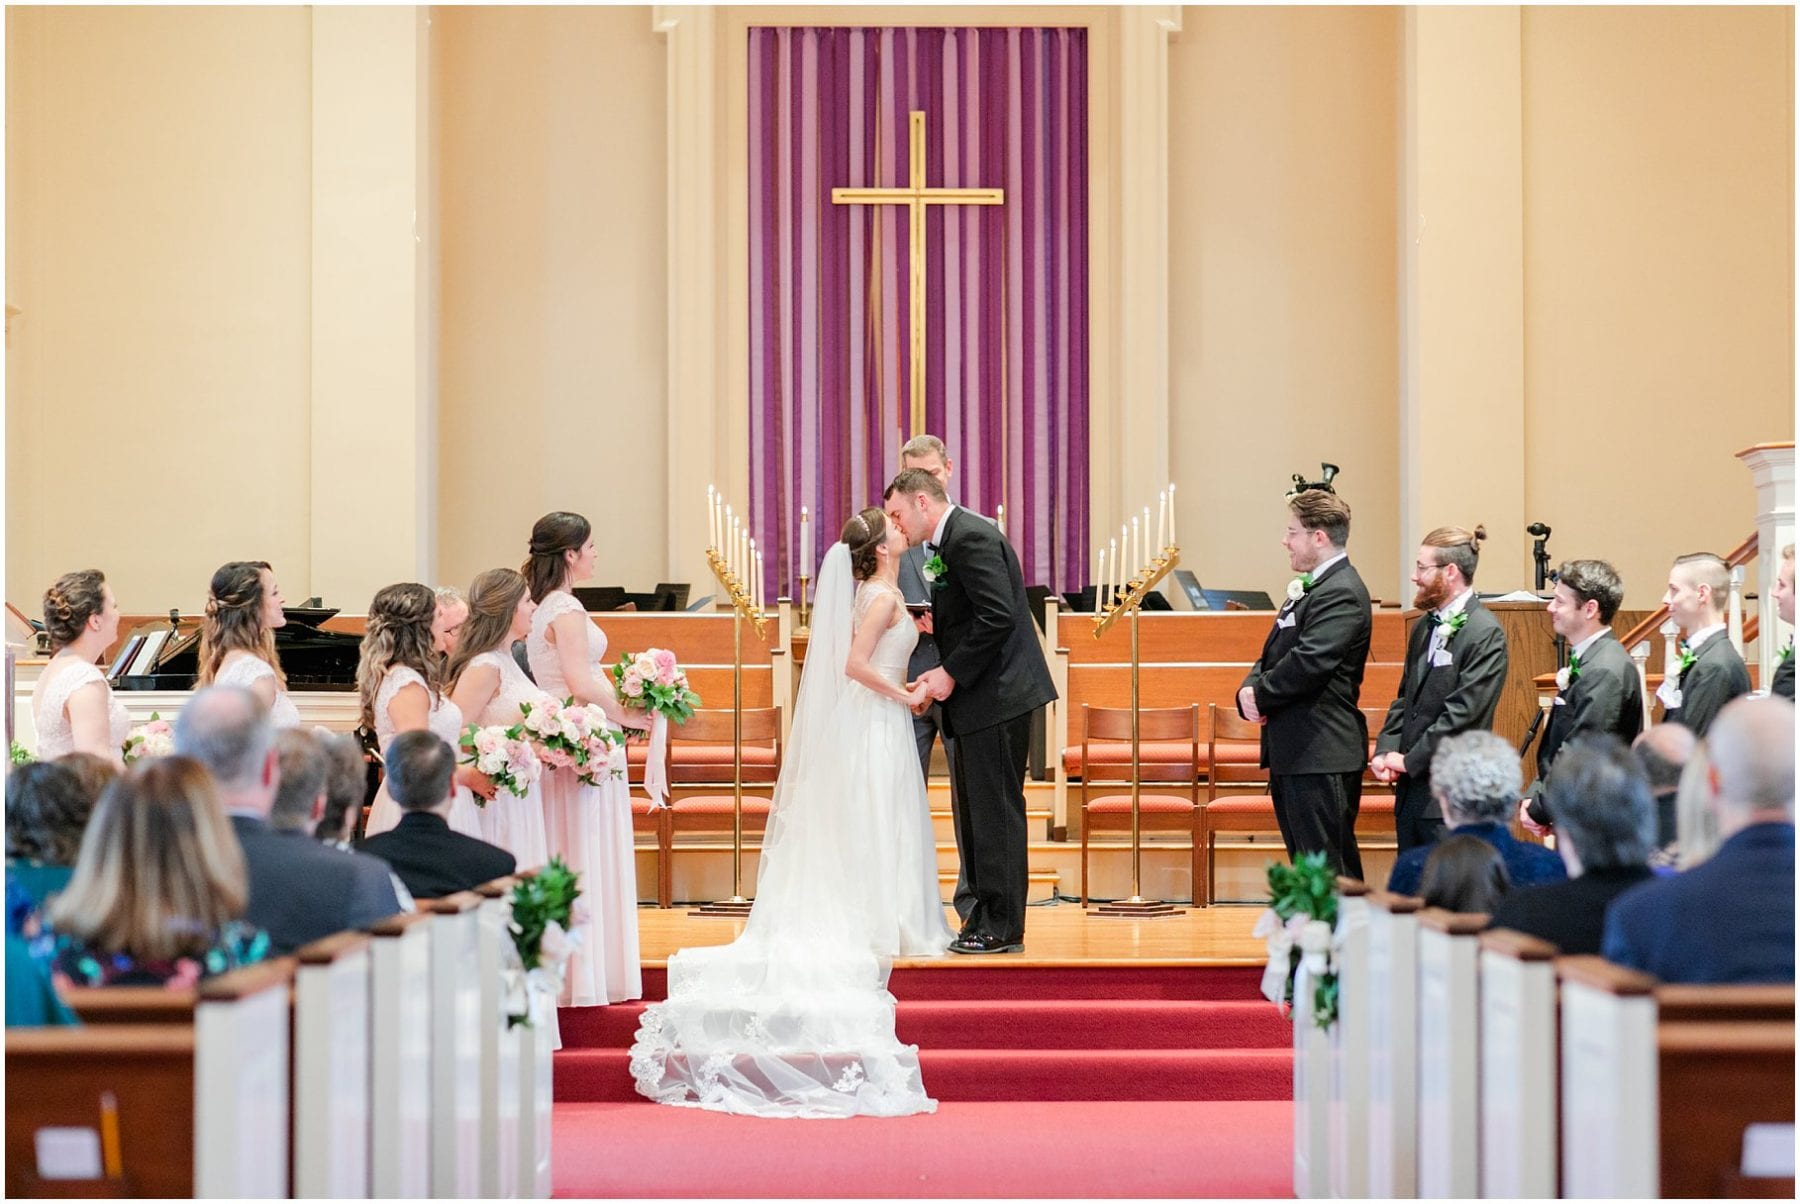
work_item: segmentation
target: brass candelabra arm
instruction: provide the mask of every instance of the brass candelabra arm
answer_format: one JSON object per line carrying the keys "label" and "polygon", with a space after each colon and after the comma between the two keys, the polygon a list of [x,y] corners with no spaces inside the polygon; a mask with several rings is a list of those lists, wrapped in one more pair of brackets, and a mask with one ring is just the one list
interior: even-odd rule
{"label": "brass candelabra arm", "polygon": [[1115,622],[1140,608],[1146,595],[1179,565],[1179,547],[1172,545],[1164,548],[1159,556],[1153,557],[1149,564],[1135,571],[1128,580],[1126,592],[1112,600],[1104,612],[1094,617],[1093,638],[1100,639]]}

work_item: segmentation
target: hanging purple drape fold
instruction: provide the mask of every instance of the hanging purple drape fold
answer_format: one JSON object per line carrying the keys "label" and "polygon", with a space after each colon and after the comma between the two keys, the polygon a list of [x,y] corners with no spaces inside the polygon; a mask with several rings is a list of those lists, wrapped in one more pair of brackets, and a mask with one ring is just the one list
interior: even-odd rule
{"label": "hanging purple drape fold", "polygon": [[908,238],[906,207],[833,205],[832,187],[904,187],[908,178],[908,113],[927,113],[927,186],[1004,188],[1002,207],[930,206],[927,219],[927,431],[945,440],[956,466],[952,494],[960,502],[992,516],[1002,503],[1027,582],[1069,591],[1087,584],[1088,366],[1086,31],[1081,29],[781,28],[749,30],[750,409],[751,507],[771,600],[797,588],[800,506],[815,515],[814,557],[821,557],[850,513],[879,501],[896,468],[910,409]]}

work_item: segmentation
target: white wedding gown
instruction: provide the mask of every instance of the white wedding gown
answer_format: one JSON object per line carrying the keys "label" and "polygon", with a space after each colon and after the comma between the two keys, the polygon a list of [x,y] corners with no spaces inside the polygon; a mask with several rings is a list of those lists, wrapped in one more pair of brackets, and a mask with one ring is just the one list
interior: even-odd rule
{"label": "white wedding gown", "polygon": [[[667,1000],[647,1007],[631,1053],[631,1070],[639,1093],[659,1102],[755,1116],[803,1117],[896,1116],[936,1110],[921,1081],[916,1047],[898,1043],[894,999],[886,988],[891,957],[941,955],[951,938],[938,886],[934,836],[908,710],[842,675],[853,627],[886,585],[865,581],[852,599],[847,551],[838,543],[821,569],[811,649],[760,862],[756,898],[742,935],[730,945],[684,949],[669,958]],[[917,633],[903,605],[870,659],[888,679],[902,684]]]}

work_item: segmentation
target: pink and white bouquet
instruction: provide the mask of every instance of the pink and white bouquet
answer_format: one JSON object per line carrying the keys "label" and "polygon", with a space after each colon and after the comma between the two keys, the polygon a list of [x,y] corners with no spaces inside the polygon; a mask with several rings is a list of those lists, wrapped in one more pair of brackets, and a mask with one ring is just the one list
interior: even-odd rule
{"label": "pink and white bouquet", "polygon": [[623,778],[627,769],[623,736],[612,729],[601,709],[593,704],[578,704],[570,697],[561,702],[549,698],[540,704],[521,703],[523,732],[538,747],[542,761],[551,768],[576,768],[581,782],[592,786],[607,778]]}
{"label": "pink and white bouquet", "polygon": [[647,711],[678,723],[685,723],[702,700],[689,686],[686,674],[679,666],[673,653],[665,649],[651,648],[634,655],[626,654],[613,666],[612,677],[622,706]]}
{"label": "pink and white bouquet", "polygon": [[[464,754],[463,763],[472,764],[498,786],[506,789],[516,797],[523,797],[540,778],[543,766],[531,741],[526,736],[521,723],[510,727],[470,725],[463,733],[459,743]],[[477,805],[485,805],[485,801],[477,797]]]}
{"label": "pink and white bouquet", "polygon": [[132,728],[121,749],[122,759],[129,764],[146,757],[169,756],[173,751],[173,727],[169,722],[161,719],[159,713],[153,712],[149,721]]}

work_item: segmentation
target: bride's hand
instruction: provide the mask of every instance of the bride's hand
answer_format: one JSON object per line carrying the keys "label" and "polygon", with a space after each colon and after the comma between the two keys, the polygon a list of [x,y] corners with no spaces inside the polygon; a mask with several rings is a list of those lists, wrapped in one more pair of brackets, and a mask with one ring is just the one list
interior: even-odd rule
{"label": "bride's hand", "polygon": [[932,700],[928,691],[922,683],[915,682],[906,693],[906,703],[915,714],[921,713],[928,708]]}

